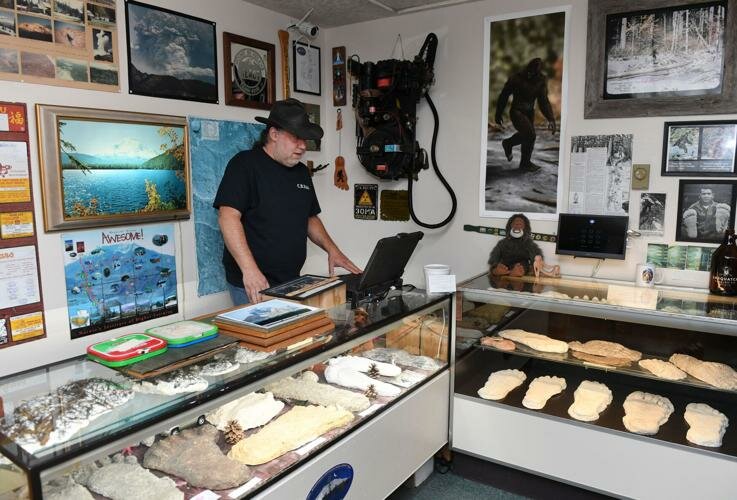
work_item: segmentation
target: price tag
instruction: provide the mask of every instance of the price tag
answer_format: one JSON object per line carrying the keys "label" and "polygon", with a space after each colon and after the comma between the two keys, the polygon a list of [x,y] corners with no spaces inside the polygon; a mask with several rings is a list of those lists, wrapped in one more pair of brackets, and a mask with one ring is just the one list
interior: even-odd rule
{"label": "price tag", "polygon": [[311,451],[318,446],[327,441],[324,437],[319,437],[314,440],[300,448],[296,450],[296,453],[301,456],[305,456]]}
{"label": "price tag", "polygon": [[222,497],[219,495],[209,490],[206,490],[192,497],[191,496],[191,500],[216,500]]}
{"label": "price tag", "polygon": [[233,499],[240,498],[243,494],[252,489],[256,487],[262,480],[260,477],[254,477],[249,481],[242,486],[230,492],[229,497]]}
{"label": "price tag", "polygon": [[362,412],[358,413],[361,417],[365,417],[374,413],[382,407],[385,405],[383,404],[374,404]]}

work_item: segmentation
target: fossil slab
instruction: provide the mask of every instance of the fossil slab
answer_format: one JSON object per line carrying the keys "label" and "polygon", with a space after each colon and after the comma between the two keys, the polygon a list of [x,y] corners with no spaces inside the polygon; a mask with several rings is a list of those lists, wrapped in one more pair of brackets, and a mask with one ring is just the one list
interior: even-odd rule
{"label": "fossil slab", "polygon": [[14,410],[12,416],[12,424],[3,426],[2,431],[8,438],[12,439],[27,451],[32,453],[42,448],[64,442],[81,429],[100,416],[126,403],[133,397],[134,393],[109,380],[100,378],[92,378],[70,382],[59,387],[51,393],[38,396],[20,403]]}
{"label": "fossil slab", "polygon": [[317,374],[311,371],[306,371],[296,377],[287,377],[266,386],[265,389],[274,393],[277,397],[307,402],[325,406],[336,405],[353,412],[363,411],[370,406],[370,401],[362,394],[332,386],[324,383],[320,383]]}
{"label": "fossil slab", "polygon": [[496,337],[488,336],[490,337],[483,337],[481,340],[481,344],[493,347],[500,350],[507,351],[512,351],[516,349],[516,346],[514,342],[508,339]]}
{"label": "fossil slab", "polygon": [[721,363],[713,362],[706,362],[690,356],[682,354],[673,354],[670,358],[670,362],[680,369],[692,376],[709,384],[720,389],[737,390],[737,372],[729,366]]}
{"label": "fossil slab", "polygon": [[87,487],[94,492],[114,500],[184,500],[184,493],[177,489],[173,480],[165,477],[160,478],[145,469],[138,464],[124,463],[113,463],[103,466],[92,473],[87,482]]}
{"label": "fossil slab", "polygon": [[361,353],[361,356],[377,361],[389,363],[394,363],[408,367],[431,371],[441,368],[444,364],[443,362],[424,355],[413,355],[401,349],[387,348],[375,348]]}
{"label": "fossil slab", "polygon": [[669,399],[661,396],[640,391],[635,391],[627,396],[623,404],[625,415],[623,418],[623,423],[630,432],[646,435],[655,435],[659,430],[660,426],[667,422],[674,409],[673,405]]}
{"label": "fossil slab", "polygon": [[57,479],[54,479],[43,485],[43,498],[46,500],[94,500],[93,495],[83,486],[75,482],[68,474]]}
{"label": "fossil slab", "polygon": [[489,376],[484,386],[477,391],[482,398],[492,400],[500,400],[507,396],[509,392],[522,384],[526,379],[525,373],[519,370],[513,369],[507,369],[494,372]]}
{"label": "fossil slab", "polygon": [[251,478],[251,473],[248,467],[225,456],[217,444],[219,434],[215,427],[208,425],[184,430],[177,434],[163,439],[154,444],[144,455],[143,466],[150,469],[155,469],[184,479],[190,486],[218,490],[236,487],[245,483]]}
{"label": "fossil slab", "polygon": [[379,396],[386,396],[393,397],[398,395],[402,392],[400,388],[391,384],[378,380],[372,378],[347,366],[341,365],[329,365],[325,370],[325,378],[329,383],[339,385],[344,387],[366,391],[371,385]]}
{"label": "fossil slab", "polygon": [[197,369],[180,369],[173,372],[156,377],[149,380],[138,381],[132,384],[132,390],[143,393],[167,395],[173,395],[182,393],[199,392],[207,388],[209,384],[206,380],[199,375]]}
{"label": "fossil slab", "polygon": [[336,406],[296,406],[267,425],[256,433],[238,442],[228,453],[228,457],[248,465],[257,465],[265,463],[277,458],[312,441],[330,430],[346,425],[354,419],[353,413]]}
{"label": "fossil slab", "polygon": [[575,358],[586,362],[615,367],[631,366],[631,361],[627,359],[604,356],[599,356],[583,352],[575,351],[571,351],[571,355]]}
{"label": "fossil slab", "polygon": [[206,417],[209,422],[217,427],[218,430],[224,431],[229,421],[236,420],[243,430],[259,427],[266,424],[282,411],[284,407],[284,403],[274,399],[274,395],[270,392],[264,393],[259,393],[253,392],[226,404],[207,414]]}
{"label": "fossil slab", "polygon": [[565,379],[561,377],[549,376],[542,376],[532,380],[524,397],[522,403],[526,408],[533,409],[542,409],[550,398],[562,392],[567,386]]}
{"label": "fossil slab", "polygon": [[625,359],[631,362],[635,362],[640,360],[642,356],[641,352],[630,349],[618,343],[600,340],[593,340],[582,343],[577,341],[569,342],[568,346],[570,350],[598,356]]}
{"label": "fossil slab", "polygon": [[401,368],[391,363],[381,362],[358,356],[352,356],[348,355],[335,358],[328,360],[328,364],[332,366],[339,366],[349,368],[356,371],[366,373],[370,371],[374,366],[378,371],[379,375],[390,377],[398,376],[401,372]]}
{"label": "fossil slab", "polygon": [[539,351],[543,352],[560,353],[566,353],[569,348],[567,343],[562,341],[553,339],[547,336],[519,329],[508,329],[498,333],[503,338],[517,342]]}
{"label": "fossil slab", "polygon": [[706,404],[700,403],[691,403],[687,405],[684,415],[684,418],[690,427],[687,433],[686,437],[688,441],[701,446],[714,447],[721,447],[723,437],[729,424],[729,419],[722,413]]}
{"label": "fossil slab", "polygon": [[647,359],[638,361],[638,365],[651,373],[657,377],[669,380],[681,380],[686,378],[687,374],[683,371],[668,361],[665,361],[657,359]]}
{"label": "fossil slab", "polygon": [[574,393],[574,403],[568,408],[568,414],[576,420],[585,421],[594,421],[598,419],[600,415],[608,406],[612,401],[613,398],[611,390],[604,384],[588,380],[582,381]]}

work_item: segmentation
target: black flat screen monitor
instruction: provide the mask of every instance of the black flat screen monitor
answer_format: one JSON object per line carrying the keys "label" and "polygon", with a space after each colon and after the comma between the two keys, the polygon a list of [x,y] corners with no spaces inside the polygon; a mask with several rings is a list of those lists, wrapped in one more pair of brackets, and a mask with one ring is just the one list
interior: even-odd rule
{"label": "black flat screen monitor", "polygon": [[625,259],[626,245],[629,216],[615,216],[580,214],[559,214],[556,250],[556,254],[596,258]]}

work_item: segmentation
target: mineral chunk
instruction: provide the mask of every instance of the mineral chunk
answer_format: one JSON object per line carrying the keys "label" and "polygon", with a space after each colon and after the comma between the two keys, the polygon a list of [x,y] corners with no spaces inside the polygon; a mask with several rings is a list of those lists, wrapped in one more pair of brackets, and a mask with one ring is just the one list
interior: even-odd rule
{"label": "mineral chunk", "polygon": [[314,372],[306,371],[296,377],[287,377],[266,386],[266,390],[273,392],[276,397],[307,402],[324,406],[337,405],[353,412],[363,411],[370,406],[369,400],[363,395],[344,389],[318,382],[319,378]]}
{"label": "mineral chunk", "polygon": [[87,485],[90,490],[113,500],[184,500],[184,493],[177,489],[173,480],[169,478],[159,478],[139,465],[127,463],[112,463],[97,470],[90,476]]}
{"label": "mineral chunk", "polygon": [[206,419],[212,424],[216,426],[218,430],[224,431],[228,423],[233,420],[237,421],[242,428],[246,430],[264,425],[281,412],[284,407],[284,403],[274,399],[272,392],[260,393],[253,392],[230,402],[207,414]]}

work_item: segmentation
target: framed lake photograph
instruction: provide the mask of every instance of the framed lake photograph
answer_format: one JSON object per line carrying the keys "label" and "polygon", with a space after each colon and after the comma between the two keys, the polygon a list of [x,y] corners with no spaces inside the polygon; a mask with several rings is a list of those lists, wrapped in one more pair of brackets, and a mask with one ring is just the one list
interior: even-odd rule
{"label": "framed lake photograph", "polygon": [[275,99],[275,45],[226,32],[223,34],[225,101],[227,105],[239,106],[260,109],[271,109]]}
{"label": "framed lake photograph", "polygon": [[190,218],[189,168],[186,118],[182,117],[37,104],[36,108],[39,131],[39,152],[44,211],[45,231],[51,231]]}
{"label": "framed lake photograph", "polygon": [[735,206],[737,199],[737,181],[729,180],[717,180],[695,179],[693,180],[680,180],[679,187],[676,235],[676,241],[711,243],[721,243],[726,229],[734,227],[735,215]]}
{"label": "framed lake photograph", "polygon": [[737,120],[721,121],[666,122],[664,126],[664,132],[661,176],[735,176],[735,156],[737,137]]}
{"label": "framed lake photograph", "polygon": [[625,0],[599,0],[589,4],[586,79],[585,118],[592,118],[697,114],[717,114],[737,112],[737,73],[728,70],[737,55],[736,41],[737,13],[731,0],[642,0],[633,10],[633,3]]}
{"label": "framed lake photograph", "polygon": [[293,63],[294,85],[294,91],[304,93],[316,95],[321,95],[321,67],[320,48],[313,45],[310,45],[299,42],[293,42]]}
{"label": "framed lake photograph", "polygon": [[214,103],[218,103],[218,92],[216,26],[213,22],[138,2],[126,0],[126,16],[129,92],[140,95]]}

